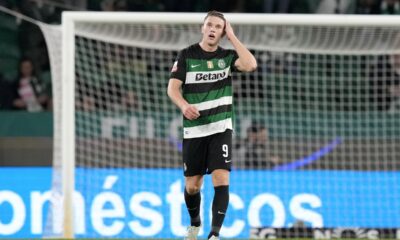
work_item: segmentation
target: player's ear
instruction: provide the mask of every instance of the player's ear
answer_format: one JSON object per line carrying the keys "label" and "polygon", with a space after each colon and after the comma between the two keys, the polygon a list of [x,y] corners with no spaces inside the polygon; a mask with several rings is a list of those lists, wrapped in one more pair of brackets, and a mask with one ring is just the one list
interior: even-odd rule
{"label": "player's ear", "polygon": [[222,39],[226,34],[226,21],[225,24],[223,28]]}

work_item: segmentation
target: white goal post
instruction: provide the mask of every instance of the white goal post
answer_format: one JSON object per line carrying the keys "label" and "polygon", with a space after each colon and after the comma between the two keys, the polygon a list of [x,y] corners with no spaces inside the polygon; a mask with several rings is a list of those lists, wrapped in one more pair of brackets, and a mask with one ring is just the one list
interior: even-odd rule
{"label": "white goal post", "polygon": [[[75,157],[77,146],[76,131],[76,94],[77,90],[76,81],[76,36],[122,45],[147,48],[153,47],[157,49],[176,51],[193,43],[193,35],[200,39],[200,28],[206,13],[102,12],[62,12],[62,72],[60,82],[62,89],[59,120],[54,123],[60,130],[59,149],[55,149],[61,158],[53,161],[61,163],[62,175],[62,190],[64,198],[63,217],[63,238],[74,238],[74,217],[73,194],[76,182],[75,175],[76,162]],[[375,56],[400,54],[400,17],[396,16],[315,15],[255,14],[233,14],[229,13],[224,15],[237,31],[240,40],[253,51],[258,51],[257,55],[260,59],[265,57],[272,58],[268,52],[279,52],[281,56],[287,53],[299,54],[300,62],[306,66],[307,71],[319,71],[317,65],[314,69],[312,64],[319,65],[312,59],[322,56],[320,61],[329,62],[332,56],[339,56],[337,62],[341,65],[351,64],[353,60],[348,60],[346,56],[355,56],[356,60],[360,56]],[[393,149],[382,156],[387,158],[388,165],[380,169],[400,171],[393,159],[400,154]],[[144,32],[147,31],[158,31],[162,34],[183,34],[187,40],[171,42],[170,36],[159,37],[158,42],[150,37],[157,34]],[[347,135],[357,140],[360,136],[353,136],[343,128],[326,130],[321,127],[321,131],[325,131],[329,137]],[[294,134],[291,129],[310,131],[306,126],[289,125],[287,129],[283,129],[282,134],[288,138]],[[261,107],[254,106],[246,110],[244,106],[247,99],[240,103],[239,112],[253,111],[262,115],[266,113]],[[329,100],[320,105],[327,107],[323,113],[324,118],[320,120],[321,125],[329,129],[327,109],[331,109]],[[360,155],[354,155],[361,167],[357,167],[351,170],[365,169],[370,170],[377,170],[369,163],[364,166],[360,159],[368,152]],[[293,159],[299,158],[298,154],[292,152],[298,151],[294,147],[285,151],[278,152]],[[332,107],[344,108],[337,110],[338,114],[348,114],[343,112],[349,103],[343,101]],[[291,101],[297,102],[289,95],[287,102],[278,103],[272,102],[274,111]],[[397,134],[400,127],[395,124],[397,120],[393,120],[383,127],[394,128]],[[268,71],[255,73],[256,77],[267,79]],[[156,106],[158,111],[173,111],[172,108],[164,108],[164,101],[161,106]],[[297,124],[295,118],[291,114],[287,124]],[[269,92],[274,90],[263,88],[264,100]],[[346,165],[335,165],[332,169],[346,169]],[[90,54],[96,54],[101,48],[87,50]],[[331,95],[320,92],[323,99],[329,99]],[[315,103],[307,99],[307,115],[310,106]],[[171,65],[175,59],[168,57],[167,65]],[[165,28],[172,29],[176,26],[177,31],[159,30]],[[276,94],[285,95],[284,90],[280,89]],[[324,165],[317,165],[315,169],[325,169]],[[268,27],[278,28],[280,30],[268,31]],[[351,71],[341,67],[337,72]],[[314,149],[311,144],[304,147],[308,150]],[[354,98],[360,99],[365,97],[361,93]],[[153,153],[155,159],[162,158],[157,153]],[[301,83],[293,83],[295,87],[301,88]],[[87,71],[97,71],[100,69],[88,68]],[[158,25],[152,29],[143,26]],[[273,147],[278,147],[280,138],[277,136],[277,144]],[[248,76],[239,77],[245,82]],[[325,140],[323,135],[314,138]],[[248,94],[256,90],[248,88]],[[367,135],[369,139],[376,139],[371,135]],[[222,46],[230,47],[225,41]],[[263,68],[264,63],[259,63],[259,67]],[[391,136],[386,139],[393,137],[397,139],[398,135]],[[290,39],[294,36],[301,40]],[[59,76],[53,76],[56,82]],[[321,77],[321,82],[328,79]],[[383,34],[381,29],[388,30]],[[326,91],[325,87],[321,87],[322,91]],[[285,35],[285,30],[291,33]],[[328,69],[323,65],[322,70]],[[142,38],[138,35],[148,36]],[[241,129],[242,134],[246,130]],[[375,140],[368,142],[373,144]],[[353,74],[359,73],[354,70]],[[282,75],[276,74],[278,78]],[[287,78],[282,77],[282,81]],[[361,92],[365,90],[363,86]]]}

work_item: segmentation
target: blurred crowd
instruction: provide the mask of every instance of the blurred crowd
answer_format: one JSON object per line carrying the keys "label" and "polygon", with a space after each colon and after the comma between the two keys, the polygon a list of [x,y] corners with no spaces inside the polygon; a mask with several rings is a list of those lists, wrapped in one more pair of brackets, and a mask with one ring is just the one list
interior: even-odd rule
{"label": "blurred crowd", "polygon": [[[157,11],[180,12],[205,12],[211,9],[227,12],[260,13],[295,13],[374,14],[400,14],[400,0],[255,0],[131,0],[7,0],[0,0],[0,5],[19,12],[34,19],[48,23],[59,23],[62,11],[67,10],[120,11]],[[18,64],[13,65],[12,74],[4,72],[4,68],[0,68],[0,110],[23,110],[33,112],[52,110],[52,101],[50,67],[46,45],[41,30],[35,25],[25,21],[18,20],[15,27],[16,41],[8,39],[9,45],[2,45],[3,38],[0,36],[0,47],[7,48],[12,45],[17,48],[17,54],[13,54],[13,58],[18,58]],[[385,69],[385,71],[375,71],[374,79],[382,79],[375,82],[374,93],[383,106],[377,107],[381,110],[390,110],[393,106],[392,102],[398,102],[400,98],[400,56],[384,57],[375,67]],[[135,93],[130,91],[126,92],[120,90],[121,86],[114,86],[121,99],[122,108],[137,106],[138,99]],[[83,95],[77,100],[83,109],[97,109],[95,99],[87,98]],[[0,65],[10,61],[8,56],[3,56],[0,52]],[[99,86],[100,91],[106,92],[109,86]],[[0,30],[5,22],[0,20]],[[10,17],[0,13],[4,17]]]}

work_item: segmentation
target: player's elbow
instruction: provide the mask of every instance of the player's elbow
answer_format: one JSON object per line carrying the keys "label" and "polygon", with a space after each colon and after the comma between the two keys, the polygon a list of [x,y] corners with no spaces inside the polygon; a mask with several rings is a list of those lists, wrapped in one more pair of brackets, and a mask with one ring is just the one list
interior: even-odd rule
{"label": "player's elbow", "polygon": [[244,70],[246,72],[252,72],[256,70],[257,68],[257,62],[255,61],[250,61],[245,65]]}
{"label": "player's elbow", "polygon": [[249,66],[249,72],[251,72],[256,71],[256,70],[258,66],[256,61],[252,61]]}
{"label": "player's elbow", "polygon": [[257,68],[257,62],[255,58],[253,57],[248,57],[250,58],[243,59],[239,59],[239,63],[237,67],[238,67],[239,71],[246,72],[252,72],[256,70]]}

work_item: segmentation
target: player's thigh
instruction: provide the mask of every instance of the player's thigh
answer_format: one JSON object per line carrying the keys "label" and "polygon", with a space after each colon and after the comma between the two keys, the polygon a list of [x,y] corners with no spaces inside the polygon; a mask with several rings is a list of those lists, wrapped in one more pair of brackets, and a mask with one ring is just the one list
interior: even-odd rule
{"label": "player's thigh", "polygon": [[207,160],[208,174],[217,169],[224,169],[230,171],[232,164],[232,130],[227,129],[225,132],[216,134],[210,139],[208,149]]}
{"label": "player's thigh", "polygon": [[193,176],[200,175],[204,175],[206,171],[206,162],[207,144],[204,138],[195,138],[191,139],[183,139],[183,164],[184,176],[188,177]]}

